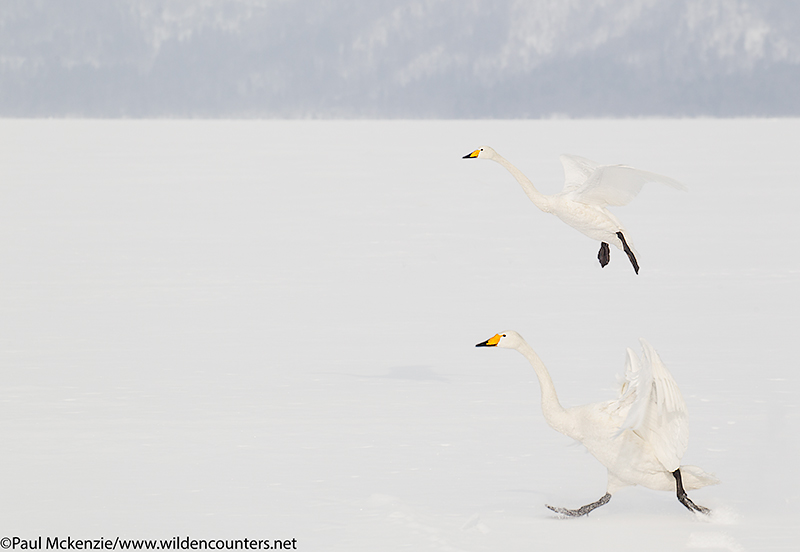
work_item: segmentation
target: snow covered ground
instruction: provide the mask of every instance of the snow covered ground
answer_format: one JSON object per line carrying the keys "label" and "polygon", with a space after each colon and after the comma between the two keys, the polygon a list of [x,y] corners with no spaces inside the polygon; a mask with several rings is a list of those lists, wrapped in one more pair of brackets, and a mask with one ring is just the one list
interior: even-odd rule
{"label": "snow covered ground", "polygon": [[[800,420],[797,349],[800,265],[798,230],[800,120],[596,120],[414,122],[1,120],[0,133],[0,535],[153,538],[297,538],[297,550],[795,550],[798,544]],[[627,348],[643,335],[654,345],[680,385],[690,410],[691,437],[685,460],[719,476],[723,484],[689,493],[696,502],[716,510],[710,521],[693,516],[670,494],[635,488],[623,491],[587,518],[559,520],[543,504],[577,507],[605,493],[605,469],[580,447],[548,427],[540,414],[538,382],[524,359],[514,352],[473,347],[505,328],[520,331],[547,363],[565,406],[613,398]],[[533,207],[507,172],[496,164],[460,158],[482,144],[490,144],[524,171],[545,194],[557,192],[563,179],[557,154],[574,153],[605,163],[624,163],[674,177],[690,187],[689,193],[652,185],[616,213],[627,227],[639,252],[640,276],[616,248],[605,270],[596,262],[597,244]]]}

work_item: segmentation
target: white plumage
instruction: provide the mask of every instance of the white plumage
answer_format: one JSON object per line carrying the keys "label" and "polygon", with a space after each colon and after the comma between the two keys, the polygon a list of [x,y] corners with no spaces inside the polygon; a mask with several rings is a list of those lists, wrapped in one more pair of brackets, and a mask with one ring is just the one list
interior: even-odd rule
{"label": "white plumage", "polygon": [[544,364],[527,342],[517,332],[507,331],[477,345],[515,349],[528,359],[537,375],[541,386],[543,415],[550,426],[558,431],[582,443],[608,470],[607,495],[596,502],[575,510],[547,507],[566,515],[583,515],[607,502],[616,491],[627,486],[639,485],[656,490],[675,491],[680,501],[690,510],[708,513],[708,509],[695,505],[684,491],[718,483],[717,479],[697,467],[679,465],[688,444],[688,415],[686,405],[676,383],[652,346],[642,338],[643,358],[639,358],[632,350],[628,349],[625,380],[616,399],[565,409],[559,403],[552,380]]}
{"label": "white plumage", "polygon": [[637,274],[639,269],[634,247],[622,223],[605,207],[626,205],[639,193],[645,183],[658,182],[677,189],[686,190],[684,185],[671,178],[624,165],[601,165],[581,157],[570,155],[560,156],[565,175],[564,187],[559,194],[545,195],[539,192],[522,172],[490,147],[484,146],[463,157],[493,160],[506,168],[519,183],[530,200],[542,211],[553,214],[569,225],[591,238],[602,242],[598,258],[603,267],[610,261],[608,244],[612,244],[626,253]]}
{"label": "white plumage", "polygon": [[559,157],[565,173],[565,183],[561,194],[567,195],[574,201],[604,207],[608,205],[619,206],[625,206],[637,196],[645,183],[656,182],[681,190],[687,189],[683,184],[669,177],[623,165],[601,165],[582,157],[564,154]]}
{"label": "white plumage", "polygon": [[627,415],[616,435],[630,430],[652,446],[655,454],[660,463],[671,472],[680,467],[680,460],[688,445],[688,412],[681,393],[676,383],[656,352],[648,342],[641,338],[644,359],[642,363],[631,349],[627,349],[626,380],[618,400],[621,414],[627,409]]}

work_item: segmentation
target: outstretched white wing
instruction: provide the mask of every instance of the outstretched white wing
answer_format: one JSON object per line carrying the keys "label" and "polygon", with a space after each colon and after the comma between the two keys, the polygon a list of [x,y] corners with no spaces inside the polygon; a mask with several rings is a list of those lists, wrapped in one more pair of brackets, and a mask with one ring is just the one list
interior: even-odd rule
{"label": "outstretched white wing", "polygon": [[631,430],[652,446],[659,461],[670,471],[680,468],[680,461],[688,445],[688,414],[685,402],[676,383],[654,349],[646,340],[640,339],[643,349],[643,357],[642,362],[629,348],[626,379],[621,392],[621,399],[628,398],[632,399],[631,407],[619,431]]}
{"label": "outstretched white wing", "polygon": [[576,190],[583,186],[589,179],[594,171],[601,165],[585,158],[573,155],[562,154],[559,158],[564,169],[565,177],[564,191]]}
{"label": "outstretched white wing", "polygon": [[686,186],[671,178],[624,165],[600,165],[582,157],[567,155],[561,155],[560,159],[565,170],[565,181],[564,192],[569,192],[574,201],[602,207],[609,205],[622,206],[630,202],[641,190],[644,184],[650,182],[658,182],[677,189],[686,190]]}

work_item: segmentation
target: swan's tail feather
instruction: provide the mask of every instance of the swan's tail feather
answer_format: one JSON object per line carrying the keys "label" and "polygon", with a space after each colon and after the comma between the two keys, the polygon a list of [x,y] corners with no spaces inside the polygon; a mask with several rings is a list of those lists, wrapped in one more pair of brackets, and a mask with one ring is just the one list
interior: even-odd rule
{"label": "swan's tail feather", "polygon": [[709,474],[705,472],[699,467],[691,465],[680,465],[680,470],[684,487],[687,491],[701,488],[707,486],[719,484],[720,480],[712,474]]}

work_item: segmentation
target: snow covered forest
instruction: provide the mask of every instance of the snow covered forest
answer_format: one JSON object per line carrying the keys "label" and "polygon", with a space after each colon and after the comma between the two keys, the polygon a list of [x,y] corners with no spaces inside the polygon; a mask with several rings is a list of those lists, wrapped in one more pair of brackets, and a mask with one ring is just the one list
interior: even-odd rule
{"label": "snow covered forest", "polygon": [[4,0],[0,16],[0,116],[184,117],[465,118],[684,116],[799,116],[800,108],[800,4],[775,0],[541,0],[526,2],[511,0],[197,0],[83,0],[79,2]]}

